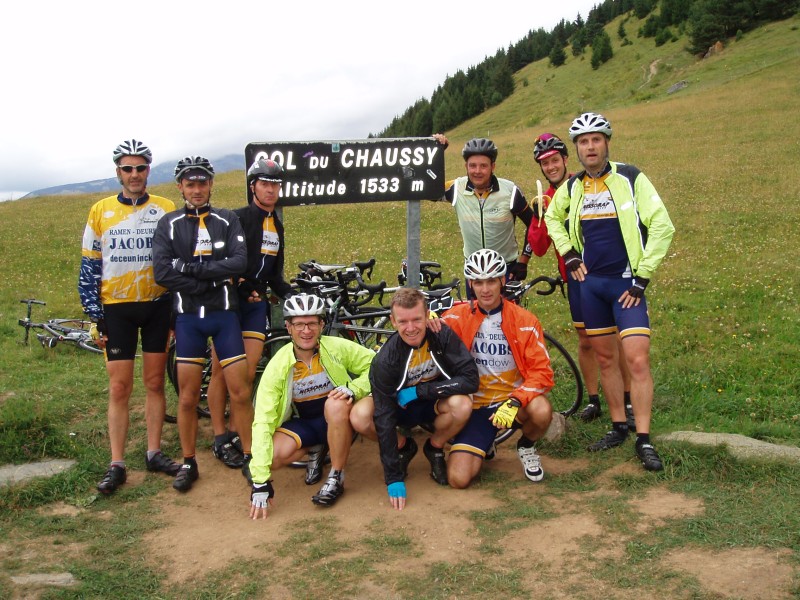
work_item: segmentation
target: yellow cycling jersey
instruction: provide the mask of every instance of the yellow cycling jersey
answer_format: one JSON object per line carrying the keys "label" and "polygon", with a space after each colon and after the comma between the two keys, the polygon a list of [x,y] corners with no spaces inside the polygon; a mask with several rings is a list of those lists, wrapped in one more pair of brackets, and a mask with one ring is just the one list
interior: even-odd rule
{"label": "yellow cycling jersey", "polygon": [[152,249],[153,237],[157,222],[167,213],[175,210],[175,204],[166,198],[150,195],[141,205],[131,205],[120,200],[117,195],[100,200],[91,208],[84,232],[82,246],[82,256],[84,260],[102,262],[99,299],[101,304],[150,301],[162,296],[168,290],[156,284],[153,271]]}

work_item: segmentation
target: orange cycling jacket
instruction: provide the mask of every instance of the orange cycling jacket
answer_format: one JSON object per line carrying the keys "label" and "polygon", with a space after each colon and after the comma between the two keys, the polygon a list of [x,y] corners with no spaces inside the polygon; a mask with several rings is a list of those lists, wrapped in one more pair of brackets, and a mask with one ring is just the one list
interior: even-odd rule
{"label": "orange cycling jacket", "polygon": [[[535,316],[520,306],[502,298],[502,321],[501,328],[508,342],[512,354],[523,379],[523,384],[509,395],[519,400],[524,407],[537,396],[546,394],[552,389],[554,382],[553,374],[541,324]],[[442,316],[443,320],[459,337],[466,346],[471,349],[474,338],[486,314],[478,308],[477,304],[465,303],[454,306]]]}

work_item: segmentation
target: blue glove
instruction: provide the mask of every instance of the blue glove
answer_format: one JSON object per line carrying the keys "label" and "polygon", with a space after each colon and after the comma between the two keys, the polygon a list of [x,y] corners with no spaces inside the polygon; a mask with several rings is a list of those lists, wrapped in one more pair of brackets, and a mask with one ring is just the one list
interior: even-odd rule
{"label": "blue glove", "polygon": [[387,485],[388,494],[390,498],[406,498],[406,488],[404,482],[395,482]]}
{"label": "blue glove", "polygon": [[417,393],[417,386],[411,386],[400,390],[397,395],[397,400],[399,405],[404,408],[406,405],[418,398]]}

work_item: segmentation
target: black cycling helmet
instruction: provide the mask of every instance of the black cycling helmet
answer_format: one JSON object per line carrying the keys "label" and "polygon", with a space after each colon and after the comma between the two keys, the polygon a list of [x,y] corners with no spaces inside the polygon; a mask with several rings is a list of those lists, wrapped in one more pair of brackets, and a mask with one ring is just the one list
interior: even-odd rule
{"label": "black cycling helmet", "polygon": [[188,156],[178,161],[174,171],[175,181],[179,184],[183,178],[188,178],[192,180],[205,180],[214,178],[214,169],[209,160],[201,156]]}
{"label": "black cycling helmet", "polygon": [[149,165],[152,161],[152,154],[149,148],[141,142],[134,139],[127,140],[118,145],[113,152],[113,162],[118,165],[120,160],[125,156],[140,156],[145,159],[146,163]]}
{"label": "black cycling helmet", "polygon": [[462,155],[465,161],[475,155],[483,155],[488,157],[492,162],[496,161],[498,150],[494,143],[490,140],[485,138],[474,138],[466,143],[462,151]]}
{"label": "black cycling helmet", "polygon": [[543,133],[536,139],[534,147],[534,159],[538,164],[544,159],[559,152],[563,157],[568,157],[568,152],[567,147],[562,140],[553,134],[549,133]]}
{"label": "black cycling helmet", "polygon": [[257,180],[280,183],[283,181],[284,170],[279,163],[267,158],[258,158],[248,170],[247,175],[247,183],[250,184]]}

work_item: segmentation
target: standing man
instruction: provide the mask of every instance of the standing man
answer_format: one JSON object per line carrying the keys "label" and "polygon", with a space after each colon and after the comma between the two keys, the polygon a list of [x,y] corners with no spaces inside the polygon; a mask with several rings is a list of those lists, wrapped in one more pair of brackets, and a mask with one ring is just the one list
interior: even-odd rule
{"label": "standing man", "polygon": [[[267,312],[270,305],[267,293],[268,286],[273,293],[285,299],[293,289],[283,278],[284,256],[284,227],[275,211],[283,178],[283,169],[276,161],[260,158],[247,171],[247,180],[252,196],[252,202],[246,206],[235,210],[244,231],[247,248],[247,269],[238,282],[238,308],[247,362],[247,377],[252,388],[257,367],[263,351],[267,327]],[[239,434],[234,431],[227,431],[225,423],[225,409],[227,392],[216,352],[212,352],[212,374],[208,389],[208,402],[215,439],[212,448],[214,456],[231,468],[243,468],[244,462]],[[251,422],[240,425],[250,430],[252,426]],[[322,475],[319,469],[319,475],[313,483],[318,482]],[[231,422],[236,423],[235,415],[231,415]]]}
{"label": "standing man", "polygon": [[315,295],[297,294],[284,301],[284,314],[292,342],[281,348],[268,364],[258,386],[253,432],[252,486],[250,518],[266,517],[275,493],[270,479],[272,472],[301,458],[311,446],[324,444],[330,447],[331,471],[319,492],[312,497],[312,503],[321,506],[332,506],[344,492],[344,471],[353,439],[350,417],[351,409],[367,399],[369,392],[369,371],[375,352],[351,341],[336,337],[321,335],[326,307],[323,299]]}
{"label": "standing man", "polygon": [[[544,256],[551,244],[546,225],[540,212],[547,208],[555,195],[556,189],[569,178],[567,166],[568,154],[567,147],[561,139],[550,133],[544,133],[536,139],[534,147],[534,158],[550,185],[542,199],[543,206],[537,204],[534,210],[534,216],[527,233],[528,244],[536,256]],[[559,272],[563,281],[568,282],[568,301],[573,324],[579,336],[579,362],[583,378],[589,397],[589,403],[580,414],[581,419],[588,422],[598,418],[601,413],[598,385],[599,369],[595,355],[585,330],[580,304],[580,282],[568,279],[563,257],[556,252]],[[630,404],[630,376],[620,341],[619,352],[619,365],[623,375],[626,419],[630,429],[635,429],[635,425],[632,408]]]}
{"label": "standing man", "polygon": [[546,395],[553,387],[553,375],[541,325],[536,317],[520,306],[504,299],[502,295],[507,267],[501,255],[493,250],[477,250],[465,260],[464,274],[477,301],[455,306],[444,314],[443,321],[450,326],[468,349],[480,375],[480,385],[473,397],[473,409],[468,423],[454,439],[448,466],[448,479],[452,487],[465,488],[477,477],[499,430],[522,425],[522,434],[517,444],[517,451],[526,477],[533,482],[541,481],[545,475],[534,443],[546,433],[552,418],[552,408]]}
{"label": "standing man", "polygon": [[[155,277],[158,283],[168,288],[173,294],[173,309],[175,313],[176,362],[179,387],[178,426],[184,462],[173,483],[175,489],[182,492],[189,491],[199,475],[195,454],[198,422],[196,408],[199,401],[202,373],[209,338],[211,338],[223,369],[223,374],[238,421],[242,424],[253,422],[246,359],[237,310],[237,296],[235,282],[246,269],[247,259],[244,235],[237,216],[231,210],[211,208],[210,200],[213,187],[214,169],[208,160],[200,156],[190,156],[179,161],[175,168],[175,179],[185,207],[165,216],[157,225],[153,246]],[[239,426],[245,458],[249,457],[251,438],[249,428]],[[242,473],[249,475],[246,462]]]}
{"label": "standing man", "polygon": [[394,509],[403,510],[406,502],[405,480],[409,463],[418,450],[415,439],[397,432],[397,426],[408,429],[423,423],[434,423],[434,432],[424,445],[423,451],[431,466],[430,476],[441,485],[448,485],[448,474],[444,445],[464,427],[472,411],[470,395],[478,388],[478,372],[468,352],[456,335],[445,326],[437,334],[427,328],[428,311],[424,295],[416,288],[402,288],[394,294],[391,304],[391,322],[396,331],[381,348],[372,364],[369,376],[373,394],[372,399],[358,403],[351,413],[351,421],[357,432],[378,442],[390,502]]}
{"label": "standing man", "polygon": [[623,381],[618,365],[618,335],[621,340],[631,377],[631,395],[637,435],[636,453],[646,470],[657,471],[664,469],[662,462],[650,440],[650,424],[653,396],[653,381],[649,364],[650,326],[644,292],[656,269],[666,254],[675,230],[663,202],[647,177],[634,166],[609,161],[609,145],[612,132],[610,123],[601,114],[585,113],[573,120],[569,133],[585,170],[572,177],[559,188],[545,218],[550,236],[573,278],[581,283],[581,305],[586,331],[599,362],[601,382],[609,405],[613,428],[602,439],[588,447],[589,451],[605,450],[622,444],[628,435],[623,399]]}
{"label": "standing man", "polygon": [[117,177],[123,187],[120,193],[97,202],[91,209],[84,232],[78,290],[84,311],[96,324],[100,337],[97,344],[105,350],[109,387],[108,425],[111,450],[111,464],[97,488],[103,494],[111,494],[126,481],[125,448],[129,424],[129,402],[133,387],[135,354],[140,330],[142,343],[143,381],[145,388],[145,418],[147,429],[147,451],[145,461],[147,470],[175,475],[180,466],[161,453],[160,446],[165,409],[164,376],[170,325],[170,304],[167,290],[155,282],[153,270],[152,244],[157,222],[176,207],[169,199],[148,195],[146,188],[152,157],[150,149],[139,141],[133,139],[120,143],[113,153]]}
{"label": "standing man", "polygon": [[[498,149],[490,139],[476,138],[467,142],[462,151],[467,174],[447,183],[444,199],[451,202],[456,211],[463,240],[464,259],[479,249],[491,249],[497,251],[505,260],[508,266],[508,278],[523,281],[527,276],[527,264],[531,254],[527,246],[521,255],[515,236],[515,219],[519,217],[528,228],[532,220],[533,213],[520,189],[510,180],[498,178],[494,175]],[[440,143],[446,146],[448,141],[441,133],[433,136]]]}

